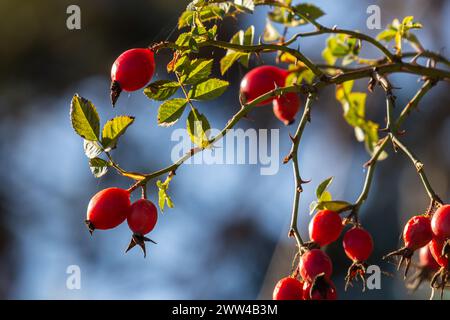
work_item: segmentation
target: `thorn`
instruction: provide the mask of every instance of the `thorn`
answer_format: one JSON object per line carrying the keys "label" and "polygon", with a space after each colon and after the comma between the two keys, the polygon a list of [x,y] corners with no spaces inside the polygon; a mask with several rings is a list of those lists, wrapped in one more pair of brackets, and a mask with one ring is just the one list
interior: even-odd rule
{"label": "thorn", "polygon": [[292,142],[295,143],[296,141],[295,137],[293,137],[289,132],[289,136]]}
{"label": "thorn", "polygon": [[285,164],[289,162],[292,158],[292,155],[290,154],[283,159],[283,164]]}

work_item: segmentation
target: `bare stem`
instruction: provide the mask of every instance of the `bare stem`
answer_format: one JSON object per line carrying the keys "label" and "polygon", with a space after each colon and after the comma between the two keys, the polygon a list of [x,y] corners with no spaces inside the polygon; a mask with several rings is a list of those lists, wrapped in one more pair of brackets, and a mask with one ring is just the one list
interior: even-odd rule
{"label": "bare stem", "polygon": [[367,171],[363,188],[358,198],[353,206],[351,215],[358,221],[358,213],[361,206],[366,200],[368,196],[372,182],[375,169],[377,163],[380,156],[384,150],[389,140],[388,135],[379,141],[372,156],[370,160],[366,163]]}
{"label": "bare stem", "polygon": [[399,127],[401,126],[406,118],[411,112],[413,110],[416,108],[421,100],[426,94],[436,83],[436,81],[429,79],[425,81],[423,85],[413,98],[409,101],[409,103],[405,106],[396,122],[396,126]]}
{"label": "bare stem", "polygon": [[428,179],[424,169],[424,164],[415,156],[413,152],[406,147],[394,134],[391,134],[390,137],[395,147],[397,147],[405,153],[409,157],[417,171],[417,172],[420,177],[426,191],[431,201],[434,201],[438,203],[442,204],[442,201],[433,189]]}
{"label": "bare stem", "polygon": [[293,168],[295,183],[294,198],[292,211],[290,228],[288,233],[289,237],[294,237],[297,243],[299,250],[305,245],[302,239],[298,230],[298,210],[299,206],[300,194],[303,190],[301,185],[305,183],[301,178],[299,169],[298,160],[298,149],[301,138],[306,125],[310,120],[311,105],[315,97],[315,93],[309,93],[305,106],[303,114],[297,128],[295,135],[291,137],[292,141],[292,145],[291,150],[288,156],[285,161],[285,163],[291,159],[292,159]]}

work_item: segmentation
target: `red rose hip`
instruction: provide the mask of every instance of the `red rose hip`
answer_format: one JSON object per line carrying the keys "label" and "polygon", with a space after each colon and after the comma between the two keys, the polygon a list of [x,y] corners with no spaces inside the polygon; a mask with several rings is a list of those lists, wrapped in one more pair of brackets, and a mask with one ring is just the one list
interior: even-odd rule
{"label": "red rose hip", "polygon": [[[285,85],[285,80],[288,74],[287,71],[280,68],[273,66],[266,65],[257,67],[248,72],[241,81],[240,88],[240,93],[245,103],[249,103],[260,96],[269,92],[277,87],[281,87]],[[258,103],[257,106],[261,106],[269,103],[274,99],[272,98],[263,101]]]}
{"label": "red rose hip", "polygon": [[344,236],[343,243],[344,250],[346,254],[351,260],[355,261],[362,262],[368,259],[372,253],[373,249],[373,240],[371,236],[367,231],[359,227],[355,227],[346,232]]}
{"label": "red rose hip", "polygon": [[420,266],[429,270],[435,271],[436,270],[440,267],[433,256],[430,249],[430,245],[425,245],[427,246],[422,247],[419,252],[419,258]]}
{"label": "red rose hip", "polygon": [[302,300],[303,294],[303,282],[291,277],[286,277],[280,280],[279,280],[275,287],[273,294],[273,300]]}
{"label": "red rose hip", "polygon": [[131,49],[124,52],[116,59],[111,68],[111,100],[113,105],[115,104],[122,90],[130,92],[143,88],[151,79],[154,73],[155,67],[154,54],[152,50],[148,48],[134,48],[136,49]]}
{"label": "red rose hip", "polygon": [[403,235],[403,239],[406,247],[414,251],[418,249],[427,245],[431,241],[433,234],[431,228],[431,222],[429,217],[423,216],[413,216],[407,223],[404,228]]}
{"label": "red rose hip", "polygon": [[330,259],[326,253],[319,249],[312,249],[301,256],[299,267],[301,276],[305,281],[313,283],[317,277],[323,273],[324,279],[330,279],[332,272],[332,263]]}
{"label": "red rose hip", "polygon": [[120,188],[108,188],[99,192],[91,198],[88,206],[87,213],[86,223],[91,233],[96,229],[106,230],[107,229],[111,229],[119,225],[126,219],[130,209],[130,195],[128,191]]}
{"label": "red rose hip", "polygon": [[152,231],[157,221],[157,209],[155,205],[150,201],[145,199],[141,199],[134,202],[131,206],[131,210],[127,217],[127,221],[130,229],[137,234],[144,235]]}
{"label": "red rose hip", "polygon": [[295,120],[295,117],[300,108],[300,99],[297,93],[293,92],[290,92],[274,99],[273,102],[273,111],[276,117],[286,125],[292,124]]}
{"label": "red rose hip", "polygon": [[146,199],[140,199],[133,203],[127,218],[128,225],[133,233],[132,238],[128,247],[126,251],[127,252],[135,246],[138,245],[142,249],[145,258],[146,252],[145,242],[149,241],[155,243],[154,241],[144,236],[146,234],[153,230],[156,224],[157,220],[157,209],[155,205],[150,201]]}
{"label": "red rose hip", "polygon": [[340,235],[343,228],[342,220],[338,213],[330,210],[321,210],[313,217],[309,224],[309,231],[310,239],[321,246],[324,246],[333,242],[338,239]]}
{"label": "red rose hip", "polygon": [[449,239],[450,237],[450,205],[446,204],[448,205],[444,205],[437,209],[433,215],[431,223],[431,227],[433,232],[436,237],[443,240],[445,239]]}
{"label": "red rose hip", "polygon": [[443,255],[442,253],[444,245],[444,241],[443,241],[439,239],[433,239],[430,243],[429,245],[430,251],[436,262],[442,267],[447,268],[448,266],[449,258]]}

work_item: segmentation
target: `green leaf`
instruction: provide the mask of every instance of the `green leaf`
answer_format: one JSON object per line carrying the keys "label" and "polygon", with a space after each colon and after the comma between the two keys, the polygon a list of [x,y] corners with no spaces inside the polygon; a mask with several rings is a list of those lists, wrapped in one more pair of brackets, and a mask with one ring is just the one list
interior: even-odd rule
{"label": "green leaf", "polygon": [[89,160],[89,165],[92,173],[96,178],[100,178],[102,176],[107,173],[109,165],[110,164],[106,161],[100,158],[94,158]]}
{"label": "green leaf", "polygon": [[95,141],[91,141],[84,139],[83,144],[84,151],[86,156],[90,159],[96,158],[98,156],[104,151],[102,147]]}
{"label": "green leaf", "polygon": [[[325,15],[325,13],[318,7],[312,4],[304,3],[303,4],[299,4],[293,7],[294,11],[296,12],[306,16],[309,20],[316,20],[321,17]],[[302,19],[302,23],[300,24],[303,24],[308,23]]]}
{"label": "green leaf", "polygon": [[[253,45],[254,37],[254,31],[255,29],[253,25],[252,24],[243,34],[243,39],[242,44],[245,45]],[[243,55],[239,60],[242,65],[247,68],[248,68],[249,64],[249,61],[251,53],[246,53],[248,54]]]}
{"label": "green leaf", "polygon": [[211,73],[213,63],[213,59],[206,60],[204,59],[197,59],[193,61],[192,60],[191,66],[190,66],[188,71],[185,75],[181,77],[181,81],[186,84],[195,84],[209,77]]}
{"label": "green leaf", "polygon": [[376,38],[377,40],[382,41],[389,42],[394,39],[397,32],[396,30],[392,29],[388,29],[379,33]]}
{"label": "green leaf", "polygon": [[199,47],[196,40],[194,38],[190,38],[188,44],[190,50],[192,50],[192,52],[197,53],[199,52]]}
{"label": "green leaf", "polygon": [[[238,59],[243,66],[248,67],[248,65],[251,53],[239,52],[232,49],[228,49],[224,57],[221,59],[220,64],[221,74],[223,75]],[[241,45],[252,45],[254,38],[254,26],[250,26],[245,32],[241,30],[234,34],[230,40],[230,44]]]}
{"label": "green leaf", "polygon": [[334,65],[337,59],[338,58],[335,58],[333,54],[329,48],[327,46],[322,52],[322,56],[324,60],[325,60],[328,65]]}
{"label": "green leaf", "polygon": [[309,213],[311,216],[318,207],[319,205],[320,204],[316,201],[312,201],[309,207]]}
{"label": "green leaf", "polygon": [[327,189],[332,182],[333,181],[333,177],[329,177],[320,183],[316,190],[316,195],[319,200],[325,190]]}
{"label": "green leaf", "polygon": [[197,110],[193,109],[189,114],[187,120],[187,130],[192,142],[198,146],[202,148],[206,148],[209,144],[209,137],[210,125],[206,117]]}
{"label": "green leaf", "polygon": [[168,100],[161,104],[158,110],[158,124],[162,126],[170,126],[177,122],[183,113],[187,103],[187,100],[183,98],[173,98],[175,99]]}
{"label": "green leaf", "polygon": [[100,132],[100,119],[95,107],[92,102],[75,94],[71,102],[70,115],[72,126],[76,133],[86,140],[93,141],[98,141]]}
{"label": "green leaf", "polygon": [[164,183],[159,180],[156,183],[156,184],[158,188],[158,205],[160,208],[163,213],[164,211],[165,205],[166,203],[169,208],[173,208],[174,206],[172,199],[170,197],[167,192],[169,187],[170,182],[173,176],[169,175],[166,179]]}
{"label": "green leaf", "polygon": [[230,84],[226,81],[214,78],[212,78],[198,84],[193,87],[189,93],[189,97],[192,99],[201,100],[209,100],[217,98],[225,92],[229,85]]}
{"label": "green leaf", "polygon": [[192,35],[188,32],[180,34],[175,42],[176,45],[180,47],[187,47],[189,46],[189,42],[192,37]]}
{"label": "green leaf", "polygon": [[333,201],[328,201],[320,202],[320,204],[319,204],[322,209],[326,209],[338,212],[351,208],[352,204],[349,203],[345,201],[335,200]]}
{"label": "green leaf", "polygon": [[221,74],[224,75],[227,70],[241,57],[245,55],[245,53],[239,52],[233,52],[235,53],[228,54],[221,59],[220,62],[220,66]]}
{"label": "green leaf", "polygon": [[248,13],[253,13],[254,9],[255,9],[255,5],[253,0],[234,0],[234,5],[238,8]]}
{"label": "green leaf", "polygon": [[128,116],[117,116],[107,122],[103,128],[102,135],[102,143],[103,147],[107,150],[114,149],[120,136],[124,134],[127,129],[134,121],[134,117]]}
{"label": "green leaf", "polygon": [[190,64],[190,61],[187,55],[183,55],[185,56],[180,57],[176,62],[174,66],[174,71],[180,72],[181,71],[189,64]]}
{"label": "green leaf", "polygon": [[319,202],[330,201],[332,200],[332,196],[330,192],[328,191],[324,191],[321,195],[319,199],[318,200]]}
{"label": "green leaf", "polygon": [[176,93],[180,87],[179,83],[175,81],[167,80],[158,80],[148,85],[144,90],[144,94],[150,99],[159,101],[163,101],[167,99]]}
{"label": "green leaf", "polygon": [[199,11],[195,11],[187,10],[181,14],[178,23],[178,28],[180,29],[187,26],[191,26],[195,24],[195,17],[202,22],[206,22],[212,20],[223,19],[224,14],[227,12],[226,8],[230,8],[228,4],[220,4],[212,4],[202,7]]}

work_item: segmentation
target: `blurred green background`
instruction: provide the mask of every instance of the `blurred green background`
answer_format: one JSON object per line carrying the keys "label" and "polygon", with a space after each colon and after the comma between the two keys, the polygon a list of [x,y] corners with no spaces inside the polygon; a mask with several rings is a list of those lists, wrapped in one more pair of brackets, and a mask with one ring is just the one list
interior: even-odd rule
{"label": "blurred green background", "polygon": [[[0,5],[0,107],[0,201],[0,297],[24,299],[241,299],[270,298],[276,279],[288,274],[295,247],[287,237],[293,186],[291,166],[282,166],[277,176],[261,176],[257,165],[239,165],[185,166],[180,169],[170,187],[176,207],[162,215],[152,237],[159,245],[149,247],[147,260],[137,250],[123,254],[130,236],[125,224],[112,231],[96,233],[91,239],[83,223],[88,199],[100,189],[111,186],[128,187],[130,182],[112,173],[99,180],[93,179],[83,152],[81,139],[73,133],[69,119],[69,103],[75,92],[92,100],[97,107],[103,122],[117,114],[133,114],[137,118],[113,156],[128,169],[148,172],[168,165],[173,144],[170,140],[171,129],[156,127],[157,103],[149,100],[140,92],[122,95],[115,111],[109,105],[109,75],[111,64],[120,53],[132,47],[142,47],[161,40],[177,39],[176,21],[189,1],[174,0],[156,1],[133,0],[129,1],[1,0]],[[313,181],[305,187],[300,209],[301,234],[307,236],[308,206],[313,199],[315,186],[330,175],[336,178],[330,190],[336,198],[354,200],[361,189],[365,173],[362,165],[368,158],[363,145],[355,142],[352,129],[342,119],[340,105],[335,101],[333,87],[324,90],[313,113],[313,124],[306,129],[300,152],[302,176]],[[394,154],[390,149],[390,157],[378,166],[370,198],[362,209],[362,224],[373,234],[376,248],[370,262],[389,272],[395,271],[392,265],[381,261],[381,256],[398,247],[401,227],[410,216],[424,211],[428,204],[427,197],[411,163],[401,154]],[[312,1],[328,14],[319,21],[329,26],[336,25],[376,35],[379,31],[366,29],[367,6],[375,3],[380,6],[383,27],[397,17],[412,15],[425,26],[417,33],[425,47],[449,56],[450,2],[442,0],[418,1]],[[439,84],[421,103],[419,112],[415,112],[406,123],[407,133],[403,139],[425,163],[432,184],[446,202],[450,200],[450,99],[448,84]],[[370,290],[361,295],[359,284],[347,292],[343,292],[344,278],[349,262],[338,242],[326,248],[335,264],[334,278],[341,299],[428,299],[429,289],[425,286],[413,295],[409,295],[399,274],[382,277],[382,290]],[[238,109],[238,83],[246,70],[236,65],[224,78],[234,83],[221,99],[200,106],[214,128],[221,128]],[[280,128],[280,160],[290,149],[289,132],[293,133],[294,127],[284,127],[273,116],[271,108],[261,108],[239,126],[243,128]],[[258,8],[253,16],[241,16],[239,21],[228,19],[220,23],[219,39],[227,40],[239,29],[254,24],[258,35],[262,33],[267,9]],[[415,76],[395,75],[390,78],[400,90],[396,91],[398,105],[403,106],[420,86]],[[367,110],[370,118],[383,122],[384,94],[378,90],[368,97]],[[301,41],[300,46],[306,55],[319,62],[326,36]],[[81,9],[81,30],[67,30],[66,7],[76,3]],[[70,265],[80,265],[82,290],[68,290],[66,268]],[[166,77],[165,65],[170,59],[167,51],[157,55],[158,69],[154,79]],[[379,53],[364,44],[363,53],[375,58]],[[215,49],[210,52],[216,59],[223,55],[223,50]],[[263,62],[274,63],[274,56],[266,55]],[[152,183],[150,197],[156,201],[155,189]],[[357,88],[364,90],[366,82],[360,81]]]}

